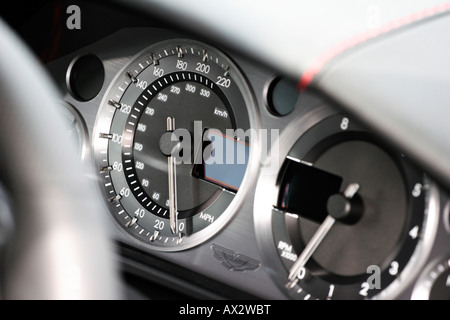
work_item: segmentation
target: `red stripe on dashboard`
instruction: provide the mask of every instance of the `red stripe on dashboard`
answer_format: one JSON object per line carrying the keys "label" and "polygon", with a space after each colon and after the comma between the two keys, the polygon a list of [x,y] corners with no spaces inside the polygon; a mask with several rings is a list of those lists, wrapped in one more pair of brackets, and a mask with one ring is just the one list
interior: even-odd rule
{"label": "red stripe on dashboard", "polygon": [[372,39],[406,25],[443,12],[450,9],[450,2],[449,2],[414,13],[393,21],[389,22],[378,28],[370,30],[354,36],[331,47],[316,59],[313,62],[302,75],[298,83],[298,89],[304,91],[310,85],[314,78],[321,70],[325,64],[340,54],[349,49],[370,39]]}

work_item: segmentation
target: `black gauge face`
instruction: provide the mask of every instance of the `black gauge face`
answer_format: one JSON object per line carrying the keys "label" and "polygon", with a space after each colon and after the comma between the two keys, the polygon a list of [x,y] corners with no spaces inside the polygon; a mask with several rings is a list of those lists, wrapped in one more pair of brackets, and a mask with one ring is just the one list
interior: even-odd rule
{"label": "black gauge face", "polygon": [[[447,260],[446,265],[445,263],[437,266],[436,269],[437,273],[430,272],[430,278],[435,279],[434,283],[430,291],[429,300],[450,300],[450,261]],[[439,276],[434,276],[437,274]]]}
{"label": "black gauge face", "polygon": [[[119,75],[107,93],[97,120],[94,141],[100,174],[108,203],[119,225],[142,243],[161,250],[180,250],[197,244],[205,240],[224,225],[239,204],[238,195],[250,166],[249,162],[252,146],[246,131],[254,124],[254,112],[248,113],[254,107],[251,93],[243,77],[232,61],[214,48],[200,42],[184,40],[169,40],[152,46],[135,58]],[[244,162],[235,161],[234,153],[243,153]]]}
{"label": "black gauge face", "polygon": [[423,233],[427,212],[428,193],[430,188],[425,177],[411,165],[403,155],[393,152],[376,138],[344,116],[337,115],[323,120],[302,135],[289,152],[277,178],[270,217],[270,230],[282,269],[276,278],[287,294],[294,299],[369,299],[383,296],[392,284],[405,276],[405,270],[410,267]]}
{"label": "black gauge face", "polygon": [[442,258],[442,257],[429,264],[427,267],[419,278],[414,288],[412,295],[412,299],[419,300],[450,300],[450,257]]}
{"label": "black gauge face", "polygon": [[[126,124],[123,138],[126,142],[122,147],[122,156],[125,166],[125,170],[129,169],[126,178],[128,185],[135,187],[130,189],[136,199],[154,215],[164,218],[169,217],[169,191],[167,173],[167,157],[160,152],[160,137],[167,131],[165,118],[170,117],[175,119],[176,127],[181,128],[193,133],[191,140],[183,150],[177,166],[177,189],[190,192],[178,192],[178,217],[183,218],[193,216],[209,206],[212,200],[222,192],[218,184],[208,183],[193,173],[197,153],[203,151],[202,146],[204,129],[215,128],[224,133],[230,129],[234,129],[234,115],[222,91],[210,81],[208,86],[208,79],[193,72],[176,72],[161,78],[155,87],[151,86],[137,101],[138,105],[145,105],[145,107],[132,109]],[[226,117],[215,115],[216,109],[226,113]],[[196,122],[198,126],[197,133],[195,126]]]}

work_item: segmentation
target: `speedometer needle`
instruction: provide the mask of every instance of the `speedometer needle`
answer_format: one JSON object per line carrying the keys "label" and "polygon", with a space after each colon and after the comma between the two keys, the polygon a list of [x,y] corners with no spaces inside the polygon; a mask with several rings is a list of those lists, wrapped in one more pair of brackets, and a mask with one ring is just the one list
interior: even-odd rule
{"label": "speedometer needle", "polygon": [[[172,234],[178,234],[177,207],[177,193],[176,170],[176,160],[172,152],[168,158],[168,174],[169,196],[169,209],[170,227]],[[167,131],[171,132],[175,130],[175,119],[171,117],[167,117]]]}
{"label": "speedometer needle", "polygon": [[[334,224],[336,220],[330,213],[327,216],[315,233],[291,268],[288,277],[289,281],[286,285],[286,288],[291,289],[296,285],[299,279],[299,274],[302,269],[306,264],[317,248],[321,243],[331,228]],[[355,195],[359,188],[359,184],[355,183],[351,183],[345,190],[343,194],[345,198],[350,199]]]}

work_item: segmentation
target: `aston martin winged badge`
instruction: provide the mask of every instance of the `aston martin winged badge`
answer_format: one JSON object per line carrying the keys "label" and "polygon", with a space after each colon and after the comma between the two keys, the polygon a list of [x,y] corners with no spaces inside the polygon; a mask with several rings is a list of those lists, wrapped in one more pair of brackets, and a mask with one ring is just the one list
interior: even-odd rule
{"label": "aston martin winged badge", "polygon": [[256,260],[246,256],[242,254],[236,253],[233,251],[215,244],[214,243],[211,247],[214,254],[214,257],[226,268],[231,271],[251,271],[255,270],[260,266],[260,262]]}

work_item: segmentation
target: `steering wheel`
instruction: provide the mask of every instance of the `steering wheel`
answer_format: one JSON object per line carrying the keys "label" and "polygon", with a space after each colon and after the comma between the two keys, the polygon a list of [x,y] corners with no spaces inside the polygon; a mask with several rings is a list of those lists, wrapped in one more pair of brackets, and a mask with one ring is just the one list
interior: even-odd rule
{"label": "steering wheel", "polygon": [[0,120],[0,179],[9,195],[15,222],[15,228],[3,252],[1,298],[8,299],[120,299],[120,283],[112,245],[104,228],[99,212],[96,187],[90,184],[86,177],[86,173],[77,159],[75,146],[70,145],[57,104],[58,95],[50,80],[33,56],[4,22],[0,21]]}

